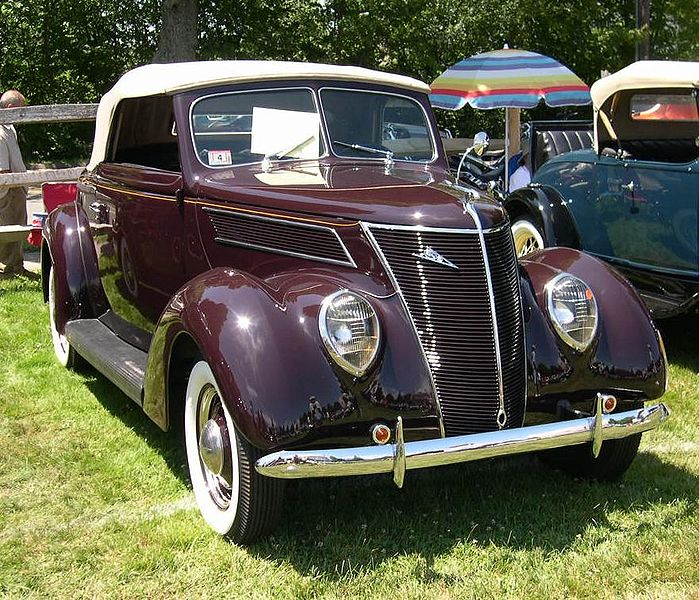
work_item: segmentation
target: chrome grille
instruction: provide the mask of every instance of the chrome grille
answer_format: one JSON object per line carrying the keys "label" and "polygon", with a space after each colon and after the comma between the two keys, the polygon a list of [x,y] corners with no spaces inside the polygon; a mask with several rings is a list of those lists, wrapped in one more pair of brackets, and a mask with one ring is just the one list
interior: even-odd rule
{"label": "chrome grille", "polygon": [[[478,233],[472,231],[387,228],[371,226],[369,230],[381,251],[401,292],[414,323],[429,364],[440,403],[446,436],[494,430],[498,428],[496,419],[500,404],[498,364],[493,320],[483,253]],[[486,250],[489,258],[502,367],[504,405],[507,415],[506,427],[520,426],[523,419],[526,385],[522,323],[516,258],[509,228],[484,233]],[[418,257],[429,253],[428,246],[459,268],[455,269]]]}
{"label": "chrome grille", "polygon": [[313,224],[254,215],[206,207],[202,209],[208,214],[216,234],[215,240],[219,243],[246,247],[293,256],[337,264],[355,266],[349,254],[334,229]]}

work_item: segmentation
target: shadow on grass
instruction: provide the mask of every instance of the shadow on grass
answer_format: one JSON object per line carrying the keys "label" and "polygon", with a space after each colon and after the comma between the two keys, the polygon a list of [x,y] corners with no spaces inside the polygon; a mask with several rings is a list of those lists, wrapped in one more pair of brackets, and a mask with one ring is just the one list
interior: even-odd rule
{"label": "shadow on grass", "polygon": [[670,319],[662,320],[657,322],[665,343],[669,361],[699,373],[699,348],[696,341],[699,336],[699,315],[683,315]]}
{"label": "shadow on grass", "polygon": [[171,472],[181,481],[188,484],[189,480],[186,470],[186,458],[183,446],[183,440],[181,431],[176,430],[165,432],[149,419],[142,409],[106,378],[91,366],[87,364],[80,369],[85,378],[85,385],[107,411],[120,420],[143,439],[162,456]]}
{"label": "shadow on grass", "polygon": [[[289,562],[303,575],[321,575],[334,579],[376,568],[387,558],[401,553],[421,556],[425,571],[417,576],[428,580],[443,577],[430,568],[436,558],[464,542],[480,547],[493,545],[508,550],[526,550],[559,551],[571,546],[589,526],[604,527],[610,534],[623,531],[606,516],[612,511],[633,515],[673,499],[684,500],[684,512],[693,513],[697,508],[698,478],[686,471],[663,462],[651,454],[641,453],[621,483],[601,483],[575,480],[547,468],[532,456],[513,457],[407,473],[405,489],[397,490],[389,477],[313,480],[294,483],[282,524],[271,538],[255,545],[251,550],[259,558],[272,558]],[[634,520],[639,531],[648,526],[645,518],[636,516]],[[623,536],[635,535],[626,522]],[[672,520],[683,518],[675,514]]]}
{"label": "shadow on grass", "polygon": [[[573,479],[545,466],[534,457],[526,455],[408,472],[403,490],[397,489],[389,476],[289,481],[283,519],[271,537],[250,547],[251,554],[259,559],[289,562],[300,574],[338,579],[377,569],[386,559],[403,553],[421,556],[419,580],[440,580],[445,577],[433,569],[434,560],[462,543],[513,550],[559,551],[571,546],[590,526],[602,527],[607,535],[631,536],[649,526],[643,512],[672,501],[681,501],[670,519],[676,520],[699,509],[696,491],[699,487],[699,478],[648,453],[640,453],[621,482],[602,483]],[[188,483],[182,441],[178,434],[162,432],[137,406],[105,378],[93,370],[86,370],[86,385],[106,409],[149,443],[162,457],[179,480]],[[627,519],[623,529],[607,516],[612,512],[630,516],[637,529],[630,528]]]}

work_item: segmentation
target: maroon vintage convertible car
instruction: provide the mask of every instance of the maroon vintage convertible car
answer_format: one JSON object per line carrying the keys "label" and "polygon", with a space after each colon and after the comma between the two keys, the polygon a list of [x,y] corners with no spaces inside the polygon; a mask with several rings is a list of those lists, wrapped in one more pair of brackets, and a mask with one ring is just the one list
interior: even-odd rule
{"label": "maroon vintage convertible car", "polygon": [[281,507],[284,479],[386,473],[401,487],[407,470],[535,450],[568,471],[608,480],[622,475],[636,455],[641,433],[659,425],[669,414],[663,404],[643,405],[665,393],[667,367],[661,340],[637,294],[612,268],[574,249],[548,249],[517,263],[507,217],[499,203],[452,182],[424,84],[410,78],[350,67],[291,63],[241,61],[144,66],[126,74],[100,102],[92,161],[79,181],[77,198],[48,215],[41,262],[56,356],[67,367],[85,359],[113,381],[163,429],[183,427],[190,476],[199,508],[213,529],[245,543],[269,531]]}

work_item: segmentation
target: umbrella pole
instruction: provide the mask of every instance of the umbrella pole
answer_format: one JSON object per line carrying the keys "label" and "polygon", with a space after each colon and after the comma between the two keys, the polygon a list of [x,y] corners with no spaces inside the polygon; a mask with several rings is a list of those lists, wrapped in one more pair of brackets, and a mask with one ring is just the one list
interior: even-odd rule
{"label": "umbrella pole", "polygon": [[504,188],[503,193],[507,194],[509,187],[509,139],[510,117],[509,112],[511,109],[506,107],[505,112],[505,165]]}
{"label": "umbrella pole", "polygon": [[520,120],[521,110],[518,108],[506,108],[506,125],[505,129],[506,135],[506,152],[505,154],[507,163],[505,170],[505,191],[509,191],[509,180],[512,173],[509,172],[509,162],[510,158],[518,154],[521,150],[520,135]]}

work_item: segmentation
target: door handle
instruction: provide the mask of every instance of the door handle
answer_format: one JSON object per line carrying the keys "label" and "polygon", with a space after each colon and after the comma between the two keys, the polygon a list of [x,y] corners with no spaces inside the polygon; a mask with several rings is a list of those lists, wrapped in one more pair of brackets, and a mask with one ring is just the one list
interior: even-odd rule
{"label": "door handle", "polygon": [[104,204],[100,202],[93,202],[89,205],[89,209],[95,214],[95,220],[97,224],[104,224],[108,223],[109,209],[108,205]]}
{"label": "door handle", "polygon": [[631,199],[630,214],[636,214],[640,211],[636,203],[634,191],[635,190],[635,186],[633,181],[631,181],[627,184],[621,185],[621,188],[629,192],[631,196],[630,201]]}

